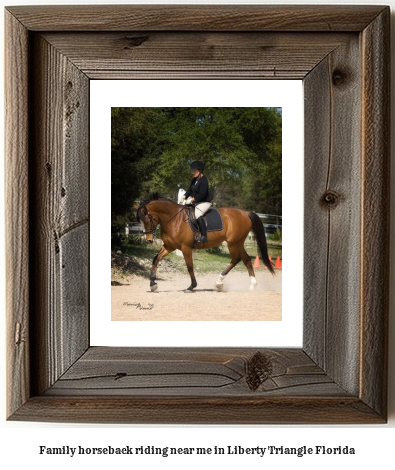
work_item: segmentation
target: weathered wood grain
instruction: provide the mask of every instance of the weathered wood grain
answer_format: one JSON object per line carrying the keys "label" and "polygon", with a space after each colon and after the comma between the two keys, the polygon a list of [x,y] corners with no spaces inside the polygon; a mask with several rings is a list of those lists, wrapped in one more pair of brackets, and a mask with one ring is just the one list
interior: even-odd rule
{"label": "weathered wood grain", "polygon": [[331,379],[301,350],[262,350],[263,354],[268,355],[273,362],[273,372],[255,392],[246,386],[246,372],[252,349],[186,348],[113,348],[93,347],[52,387],[42,396],[30,400],[13,415],[12,419],[58,421],[115,423],[262,423],[347,423],[382,422],[381,418],[360,400],[347,394]]}
{"label": "weathered wood grain", "polygon": [[[306,104],[305,125],[306,146],[305,157],[305,254],[304,276],[305,294],[304,328],[306,341],[306,349],[336,382],[352,393],[358,393],[359,344],[360,280],[361,252],[359,246],[359,238],[361,231],[361,159],[360,136],[361,107],[360,94],[362,71],[359,55],[359,39],[357,35],[331,53],[305,80],[305,91],[309,98]],[[320,343],[311,340],[317,337],[321,339]],[[324,313],[317,316],[317,310]]]}
{"label": "weathered wood grain", "polygon": [[[105,78],[109,73],[113,79],[149,78],[208,78],[212,79],[251,77],[269,79],[302,79],[327,55],[347,41],[348,33],[329,34],[283,33],[221,33],[199,32],[155,33],[147,31],[135,33],[93,33],[88,35],[80,33],[64,34],[48,33],[43,36],[57,50],[67,57],[81,70],[92,79]],[[297,65],[294,59],[296,55],[298,58]]]}
{"label": "weathered wood grain", "polygon": [[160,423],[173,424],[306,424],[378,424],[383,423],[383,419],[357,397],[290,397],[284,396],[264,399],[248,398],[236,399],[232,397],[170,397],[166,400],[161,397],[113,397],[110,392],[107,397],[96,397],[89,395],[82,397],[75,396],[53,397],[39,396],[31,399],[13,415],[12,419],[26,421],[90,423],[133,423],[156,424]]}
{"label": "weathered wood grain", "polygon": [[341,5],[335,7],[324,5],[285,5],[277,6],[269,5],[229,6],[187,5],[179,6],[171,5],[151,6],[105,5],[100,6],[66,5],[62,6],[47,6],[7,7],[31,31],[130,31],[135,30],[174,31],[301,31],[362,31],[384,8],[373,5],[360,7]]}
{"label": "weathered wood grain", "polygon": [[[28,65],[28,31],[9,13],[5,11],[5,39],[6,43],[5,66],[6,79],[5,98],[5,161],[6,167],[5,190],[6,203],[5,214],[7,222],[6,227],[6,267],[7,351],[7,412],[11,413],[18,409],[30,397],[30,358],[29,354],[30,300],[29,221],[30,187],[29,183],[28,144],[29,140],[28,125],[29,88]],[[19,80],[12,80],[17,76]]]}
{"label": "weathered wood grain", "polygon": [[387,410],[386,392],[387,388],[387,368],[389,293],[389,271],[390,161],[389,157],[390,151],[390,54],[389,27],[390,17],[387,10],[386,14],[379,15],[362,33],[362,59],[364,71],[362,89],[362,158],[363,162],[361,183],[363,188],[361,246],[362,257],[361,276],[362,281],[361,316],[361,377],[360,396],[367,404],[385,414]]}
{"label": "weathered wood grain", "polygon": [[34,384],[36,393],[41,393],[53,384],[55,380],[83,354],[89,344],[89,290],[88,286],[89,234],[88,230],[89,208],[89,102],[87,98],[89,91],[89,80],[63,55],[42,38],[37,36],[31,45],[36,62],[31,78],[31,86],[33,93],[32,121],[31,128],[35,141],[31,150],[35,163],[32,173],[34,196],[33,220],[31,226],[35,233],[34,244],[34,297],[35,301],[34,330],[35,349],[34,364],[37,371],[37,380]]}
{"label": "weathered wood grain", "polygon": [[250,371],[248,366],[251,359],[252,350],[246,349],[217,350],[213,349],[183,349],[173,350],[156,348],[148,350],[144,348],[107,348],[95,347],[89,349],[85,355],[61,377],[46,394],[50,396],[61,395],[73,395],[80,396],[88,393],[96,396],[107,394],[110,388],[115,395],[144,396],[216,396],[250,397],[254,394],[260,397],[281,396],[286,391],[289,396],[304,396],[312,390],[315,396],[344,396],[344,390],[340,387],[301,350],[288,349],[276,350],[259,350],[265,359],[262,367],[257,367],[262,378],[256,389],[251,389],[249,377]]}
{"label": "weathered wood grain", "polygon": [[304,219],[304,253],[309,253],[304,258],[304,316],[303,343],[306,351],[317,363],[322,368],[326,368],[326,353],[327,299],[328,239],[330,212],[319,202],[327,189],[328,167],[330,162],[329,158],[331,153],[331,137],[330,132],[331,114],[329,57],[327,55],[319,65],[308,74],[304,81],[304,92],[306,97],[304,109],[305,120],[304,197],[306,213]]}
{"label": "weathered wood grain", "polygon": [[[146,423],[381,423],[386,421],[386,369],[388,304],[389,78],[388,61],[389,9],[384,7],[266,7],[113,7],[12,7],[6,11],[7,211],[7,315],[8,401],[7,417],[17,420]],[[272,349],[211,349],[89,348],[89,303],[88,112],[90,79],[152,79],[159,78],[304,79],[306,110],[306,223],[305,290],[304,345],[300,350]]]}

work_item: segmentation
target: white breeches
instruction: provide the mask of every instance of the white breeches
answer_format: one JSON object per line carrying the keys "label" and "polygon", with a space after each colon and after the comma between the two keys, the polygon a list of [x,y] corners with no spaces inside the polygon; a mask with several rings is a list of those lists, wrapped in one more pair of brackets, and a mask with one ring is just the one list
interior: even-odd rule
{"label": "white breeches", "polygon": [[201,202],[203,203],[198,203],[195,207],[195,215],[196,219],[197,219],[205,214],[211,207],[211,203],[209,202]]}

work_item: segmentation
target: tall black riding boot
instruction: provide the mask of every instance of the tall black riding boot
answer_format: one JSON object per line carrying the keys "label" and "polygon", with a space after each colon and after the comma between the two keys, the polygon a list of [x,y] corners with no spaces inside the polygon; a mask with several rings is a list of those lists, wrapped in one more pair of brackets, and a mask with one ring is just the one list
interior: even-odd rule
{"label": "tall black riding boot", "polygon": [[197,219],[201,234],[201,236],[199,240],[197,241],[200,243],[207,243],[207,227],[203,217],[200,217]]}

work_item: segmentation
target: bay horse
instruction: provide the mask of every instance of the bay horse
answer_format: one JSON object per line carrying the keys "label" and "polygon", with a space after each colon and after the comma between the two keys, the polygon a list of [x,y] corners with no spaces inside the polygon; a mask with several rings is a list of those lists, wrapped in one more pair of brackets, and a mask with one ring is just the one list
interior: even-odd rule
{"label": "bay horse", "polygon": [[220,274],[216,283],[217,292],[222,290],[225,277],[242,259],[250,277],[250,290],[254,289],[257,283],[250,257],[245,250],[244,242],[251,229],[255,236],[259,253],[265,265],[273,275],[274,270],[268,255],[264,226],[257,214],[234,208],[226,207],[218,209],[222,217],[223,225],[222,230],[207,232],[207,243],[198,243],[194,248],[194,233],[189,225],[187,206],[177,204],[169,199],[160,197],[158,193],[153,193],[143,201],[137,209],[137,220],[143,224],[146,242],[153,243],[156,229],[159,224],[163,246],[153,260],[150,276],[150,287],[153,292],[157,290],[156,276],[158,264],[165,256],[177,249],[182,252],[191,280],[191,284],[185,291],[191,291],[198,285],[194,274],[192,253],[193,249],[206,249],[218,246],[226,240],[228,246],[231,261],[224,271]]}

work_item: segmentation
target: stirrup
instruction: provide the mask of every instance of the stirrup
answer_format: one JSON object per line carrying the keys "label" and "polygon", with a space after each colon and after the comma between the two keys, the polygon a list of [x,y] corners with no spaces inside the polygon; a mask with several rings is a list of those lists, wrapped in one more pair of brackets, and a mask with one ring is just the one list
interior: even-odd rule
{"label": "stirrup", "polygon": [[[203,243],[207,243],[207,237],[205,237],[201,235],[196,235],[194,239],[193,248],[195,248],[198,244]],[[201,239],[205,238],[205,241]]]}

